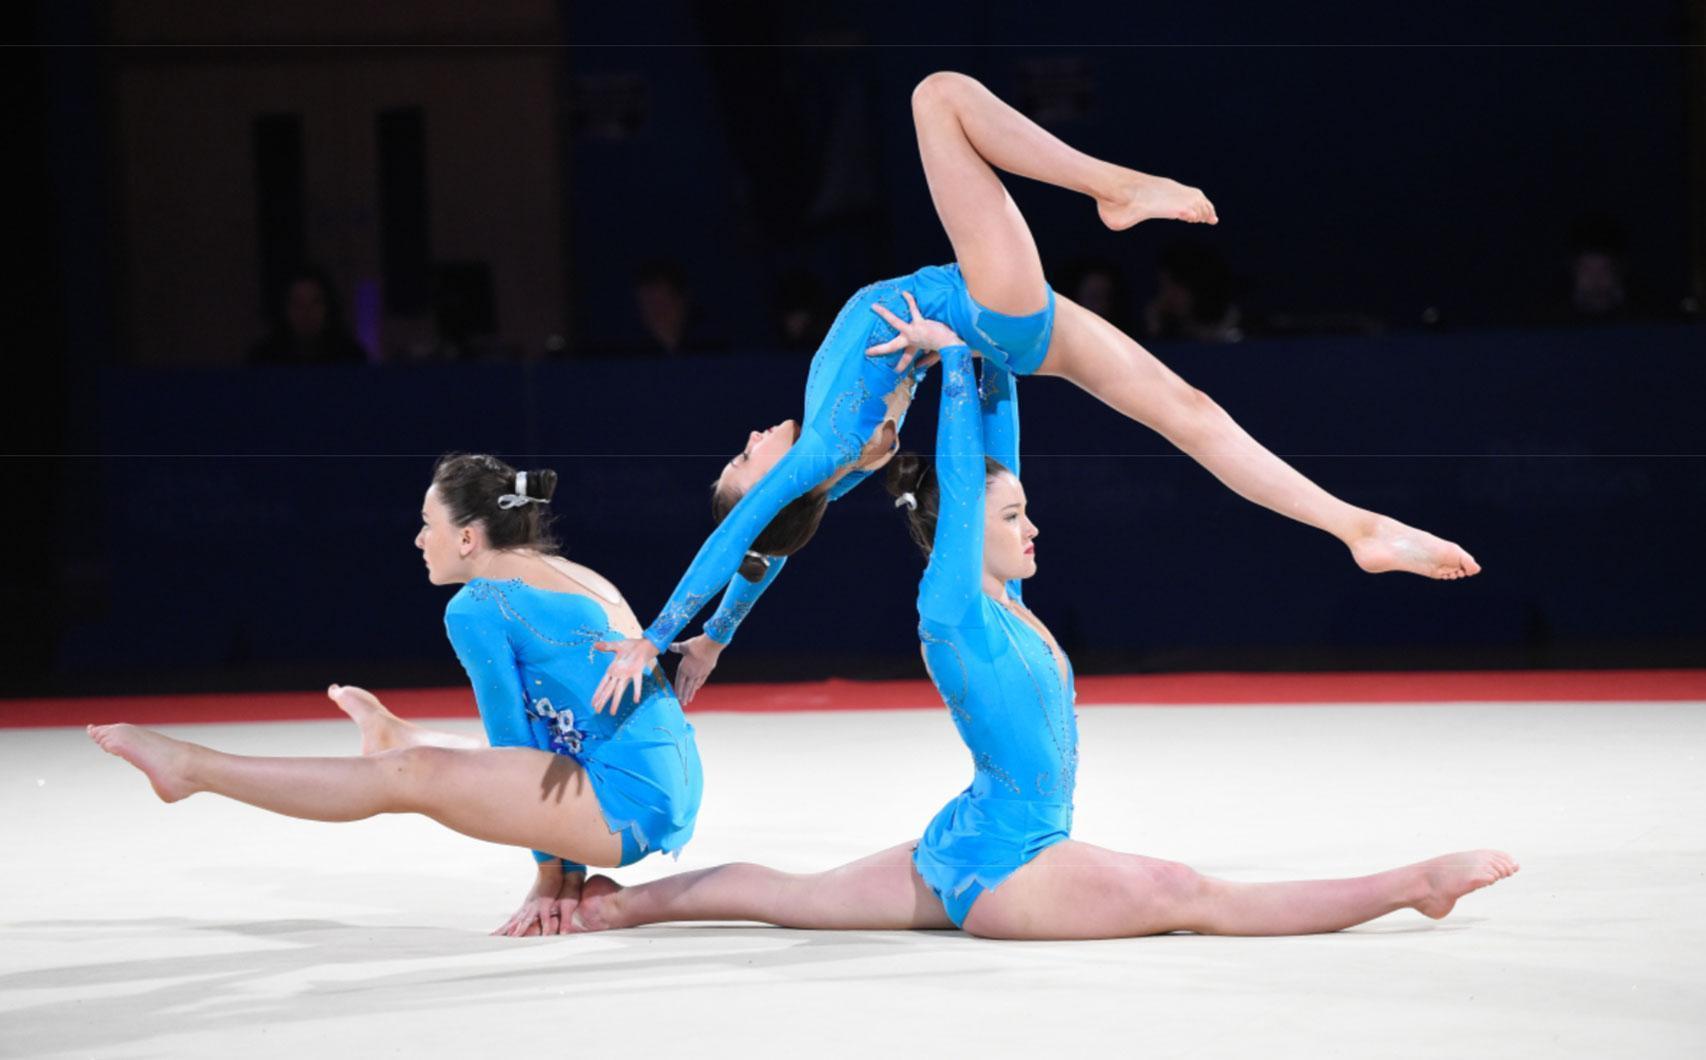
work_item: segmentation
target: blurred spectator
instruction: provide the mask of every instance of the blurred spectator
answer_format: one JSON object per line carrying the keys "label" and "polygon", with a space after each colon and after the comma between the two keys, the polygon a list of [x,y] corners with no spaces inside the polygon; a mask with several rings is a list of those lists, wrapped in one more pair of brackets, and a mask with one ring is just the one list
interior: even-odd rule
{"label": "blurred spectator", "polygon": [[821,283],[808,271],[802,269],[786,273],[779,283],[776,304],[776,337],[781,348],[790,351],[814,351],[826,334],[830,321],[829,312]]}
{"label": "blurred spectator", "polygon": [[316,266],[308,265],[295,270],[286,281],[269,307],[271,317],[269,334],[250,348],[249,359],[252,363],[318,363],[364,361],[368,356],[351,332],[335,289],[325,272]]}
{"label": "blurred spectator", "polygon": [[1634,315],[1628,282],[1627,241],[1621,225],[1608,214],[1592,213],[1579,216],[1571,227],[1567,279],[1567,317],[1580,322],[1616,321]]}
{"label": "blurred spectator", "polygon": [[632,287],[634,302],[645,337],[644,352],[669,354],[716,349],[718,344],[711,342],[702,331],[684,269],[674,261],[659,259],[644,264],[636,271]]}
{"label": "blurred spectator", "polygon": [[1079,260],[1068,264],[1056,289],[1080,305],[1101,317],[1129,335],[1132,331],[1132,301],[1123,271],[1118,265],[1107,259],[1092,258]]}
{"label": "blurred spectator", "polygon": [[1232,280],[1229,268],[1219,254],[1207,245],[1193,242],[1177,242],[1162,250],[1158,268],[1159,289],[1145,308],[1146,333],[1153,338],[1179,338],[1210,342],[1236,342],[1242,340],[1241,311],[1232,300]]}

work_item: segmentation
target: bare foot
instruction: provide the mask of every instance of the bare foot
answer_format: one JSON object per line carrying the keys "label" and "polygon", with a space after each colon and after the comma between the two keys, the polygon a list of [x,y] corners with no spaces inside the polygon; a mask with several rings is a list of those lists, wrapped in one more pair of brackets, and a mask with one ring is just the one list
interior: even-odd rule
{"label": "bare foot", "polygon": [[86,732],[106,752],[122,758],[143,772],[148,778],[157,795],[166,803],[176,802],[198,790],[186,775],[193,746],[150,730],[127,724],[113,724],[101,726],[86,726]]}
{"label": "bare foot", "polygon": [[617,897],[625,888],[612,879],[602,875],[593,875],[584,882],[579,903],[576,908],[571,921],[573,929],[578,932],[593,932],[613,929],[623,926],[619,921],[618,901]]}
{"label": "bare foot", "polygon": [[412,746],[416,743],[410,731],[415,727],[393,714],[371,693],[359,687],[333,684],[328,687],[327,696],[358,725],[361,735],[361,754],[368,755],[392,749]]}
{"label": "bare foot", "polygon": [[1440,919],[1450,913],[1458,899],[1471,892],[1490,885],[1517,872],[1520,867],[1509,854],[1493,850],[1474,850],[1445,855],[1414,866],[1425,882],[1428,894],[1413,904],[1413,908],[1431,918]]}
{"label": "bare foot", "polygon": [[1218,218],[1213,205],[1200,190],[1167,178],[1125,170],[1117,190],[1111,197],[1098,197],[1098,212],[1105,225],[1116,232],[1150,219],[1169,219],[1195,223],[1218,224]]}
{"label": "bare foot", "polygon": [[1384,516],[1377,516],[1368,531],[1349,545],[1359,567],[1368,572],[1404,571],[1439,580],[1457,580],[1478,574],[1482,568],[1467,551],[1453,543]]}

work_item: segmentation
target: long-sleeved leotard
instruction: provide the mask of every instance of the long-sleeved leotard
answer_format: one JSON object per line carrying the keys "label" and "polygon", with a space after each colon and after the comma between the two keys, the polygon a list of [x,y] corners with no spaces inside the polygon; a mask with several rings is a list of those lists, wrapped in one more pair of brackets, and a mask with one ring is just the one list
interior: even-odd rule
{"label": "long-sleeved leotard", "polygon": [[1078,753],[1073,679],[1069,661],[1014,609],[1021,608],[1014,581],[1005,586],[1006,603],[983,592],[985,453],[1017,474],[1017,403],[1012,377],[987,361],[980,411],[967,348],[960,346],[942,352],[942,394],[936,465],[940,497],[933,549],[918,592],[919,632],[929,672],[971,754],[974,772],[970,786],[934,816],[914,852],[914,864],[955,923],[962,925],[974,902],[1051,844],[1069,837]]}
{"label": "long-sleeved leotard", "polygon": [[[901,354],[869,358],[865,349],[893,338],[896,333],[871,307],[879,303],[903,319],[910,315],[901,292],[911,292],[923,317],[945,322],[989,360],[1023,375],[1041,365],[1052,329],[1055,296],[1049,290],[1045,310],[1019,318],[990,311],[971,299],[957,266],[933,266],[864,288],[844,305],[811,362],[799,438],[778,463],[738,503],[704,543],[645,637],[662,652],[718,589],[727,586],[721,605],[706,626],[707,634],[724,645],[781,569],[777,558],[761,582],[751,583],[735,574],[754,540],[784,506],[853,464],[888,412],[885,398],[901,385],[913,390],[924,375],[922,368],[894,371]],[[852,470],[830,487],[828,500],[839,499],[865,479],[869,472]]]}
{"label": "long-sleeved leotard", "polygon": [[[594,651],[593,643],[619,638],[602,606],[583,594],[543,590],[516,579],[498,582],[476,577],[463,587],[446,606],[445,623],[449,638],[471,682],[488,739],[492,747],[530,747],[571,757],[585,770],[611,833],[621,835],[625,865],[656,849],[674,853],[691,838],[703,787],[694,735],[671,689],[655,670],[646,675],[642,700],[621,705],[614,713],[594,713],[589,700],[609,662],[609,654]],[[569,872],[584,867],[570,859],[564,859]],[[549,860],[556,855],[535,851],[536,860]]]}

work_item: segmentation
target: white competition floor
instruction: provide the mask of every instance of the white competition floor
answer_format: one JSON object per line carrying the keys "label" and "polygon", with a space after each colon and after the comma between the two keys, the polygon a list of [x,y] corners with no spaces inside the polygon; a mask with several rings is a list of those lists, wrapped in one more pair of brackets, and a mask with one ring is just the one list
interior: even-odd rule
{"label": "white competition floor", "polygon": [[[598,1057],[1106,1055],[1156,1057],[1706,1057],[1706,1049],[1706,703],[1084,707],[1077,838],[1187,862],[1207,873],[1243,880],[1362,874],[1464,847],[1500,846],[1522,862],[1519,875],[1465,898],[1442,923],[1405,911],[1340,934],[1276,940],[1177,936],[1089,943],[995,943],[951,933],[815,933],[743,925],[669,926],[591,936],[509,941],[485,935],[516,907],[533,871],[527,854],[469,840],[422,819],[394,817],[341,825],[289,821],[208,794],[162,806],[139,774],[71,729],[0,730],[0,1055],[89,1057],[594,1055]],[[681,869],[744,859],[800,871],[827,867],[912,837],[969,775],[964,752],[941,711],[694,715],[707,775],[703,813]],[[353,754],[354,726],[331,721],[169,726],[168,733],[250,754]],[[633,883],[676,868],[652,858],[618,874]]]}

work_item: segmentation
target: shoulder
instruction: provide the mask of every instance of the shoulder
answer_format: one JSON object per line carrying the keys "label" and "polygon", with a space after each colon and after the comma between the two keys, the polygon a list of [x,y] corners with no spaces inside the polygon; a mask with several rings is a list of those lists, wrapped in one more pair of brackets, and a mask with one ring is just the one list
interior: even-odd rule
{"label": "shoulder", "polygon": [[448,625],[453,619],[466,620],[492,617],[501,613],[505,602],[504,588],[499,584],[482,579],[477,579],[467,583],[452,596],[445,606],[445,619]]}

